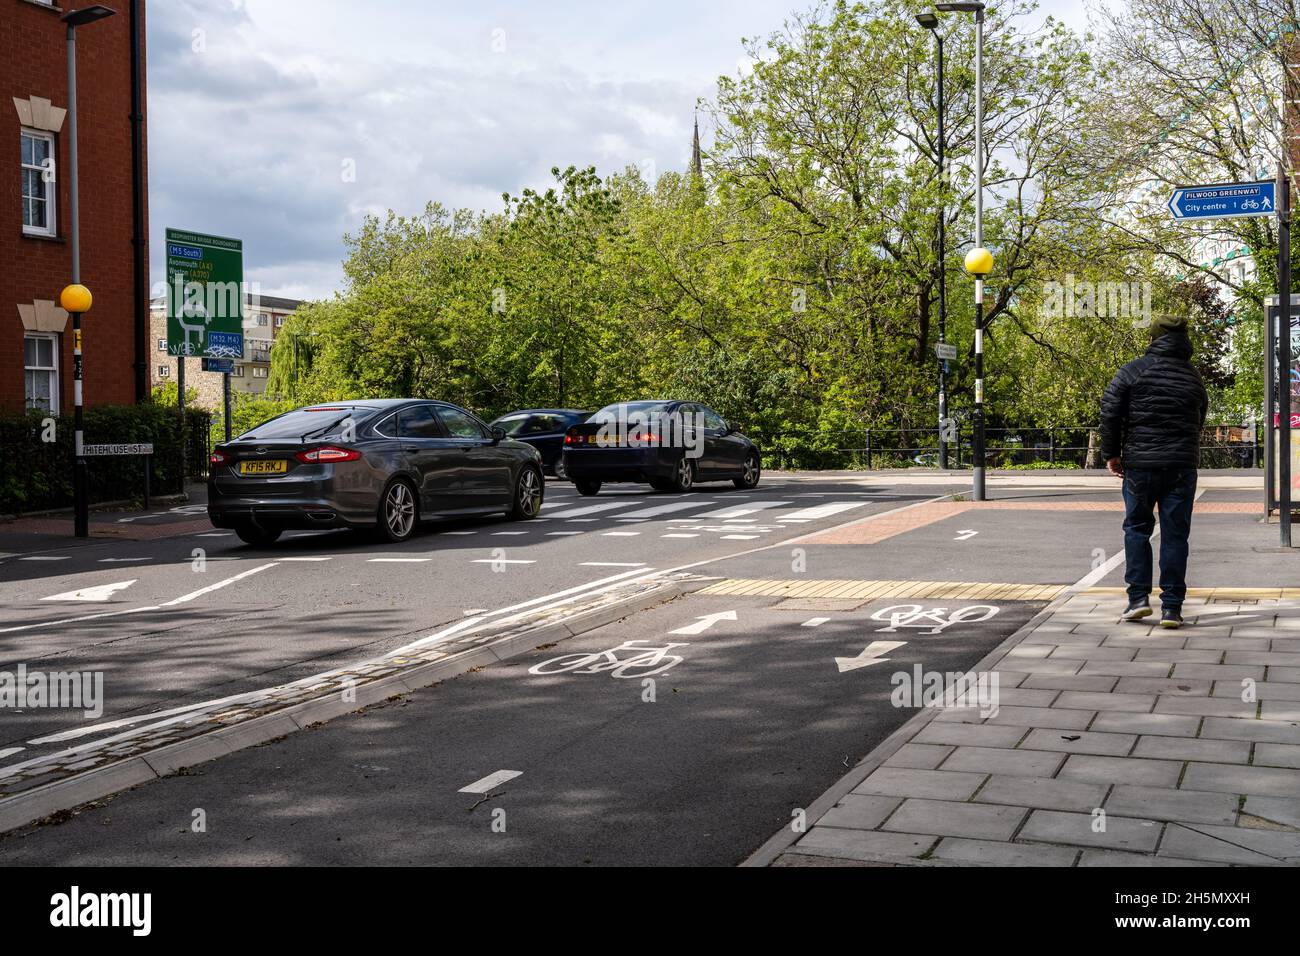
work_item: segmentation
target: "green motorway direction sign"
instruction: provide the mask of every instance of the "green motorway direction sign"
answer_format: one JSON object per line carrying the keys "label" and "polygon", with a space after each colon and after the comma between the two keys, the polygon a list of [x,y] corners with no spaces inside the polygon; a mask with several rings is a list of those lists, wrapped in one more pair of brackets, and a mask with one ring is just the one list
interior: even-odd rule
{"label": "green motorway direction sign", "polygon": [[169,354],[221,358],[243,358],[243,273],[241,240],[167,228],[165,233],[167,272],[167,345]]}

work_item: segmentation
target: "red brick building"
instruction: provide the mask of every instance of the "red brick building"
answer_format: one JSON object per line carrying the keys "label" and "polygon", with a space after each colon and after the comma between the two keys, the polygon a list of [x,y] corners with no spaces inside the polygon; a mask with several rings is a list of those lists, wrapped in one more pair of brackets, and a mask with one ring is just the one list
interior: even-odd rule
{"label": "red brick building", "polygon": [[[67,104],[68,96],[65,13],[92,5],[78,0],[0,0],[0,413],[47,407],[70,415],[72,407],[72,337],[67,314],[57,306],[60,291],[71,279]],[[147,314],[147,178],[145,137],[144,0],[109,0],[115,15],[76,29],[81,282],[94,294],[94,308],[83,318],[84,404],[131,404],[148,395]]]}

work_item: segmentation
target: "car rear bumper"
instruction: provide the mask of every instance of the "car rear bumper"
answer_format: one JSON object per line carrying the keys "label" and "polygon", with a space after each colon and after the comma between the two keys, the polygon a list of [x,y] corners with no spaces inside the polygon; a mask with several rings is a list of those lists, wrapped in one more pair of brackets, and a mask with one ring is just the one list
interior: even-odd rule
{"label": "car rear bumper", "polygon": [[668,479],[673,476],[676,463],[682,454],[680,449],[651,448],[647,449],[602,449],[578,450],[565,448],[562,453],[570,480],[592,480],[608,482],[626,481],[645,482],[654,479]]}
{"label": "car rear bumper", "polygon": [[233,528],[242,524],[255,523],[264,527],[292,529],[366,528],[375,526],[377,507],[361,509],[338,500],[336,496],[321,493],[324,489],[316,486],[323,483],[310,483],[297,494],[269,496],[222,494],[210,481],[207,513],[214,526],[220,528]]}

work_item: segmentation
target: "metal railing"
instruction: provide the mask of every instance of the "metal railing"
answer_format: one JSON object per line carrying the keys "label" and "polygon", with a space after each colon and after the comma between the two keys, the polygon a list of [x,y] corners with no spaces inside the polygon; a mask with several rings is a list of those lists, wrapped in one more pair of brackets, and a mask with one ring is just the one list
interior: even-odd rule
{"label": "metal railing", "polygon": [[[770,436],[750,433],[763,451],[765,467],[816,470],[868,470],[884,468],[937,467],[939,463],[938,433],[936,429],[901,429],[873,428],[826,443],[788,434]],[[986,428],[986,467],[1007,468],[1067,468],[1102,467],[1098,426],[1054,426],[1029,428]],[[1242,425],[1207,425],[1202,434],[1200,457],[1201,468],[1259,468],[1263,462],[1262,436]],[[954,468],[968,468],[972,466],[971,427],[963,422],[957,433],[957,440],[949,443],[949,465]]]}

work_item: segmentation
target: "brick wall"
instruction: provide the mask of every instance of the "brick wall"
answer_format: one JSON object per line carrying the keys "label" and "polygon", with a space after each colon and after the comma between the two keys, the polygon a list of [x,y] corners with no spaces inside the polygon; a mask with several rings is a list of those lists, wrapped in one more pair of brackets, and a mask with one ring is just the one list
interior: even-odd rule
{"label": "brick wall", "polygon": [[[83,319],[84,395],[86,404],[134,403],[134,325],[135,291],[133,287],[130,22],[128,2],[113,3],[118,15],[77,29],[78,116],[82,281],[94,295],[94,307]],[[58,19],[63,11],[28,0],[0,0],[0,409],[13,411],[24,408],[23,325],[16,306],[40,299],[57,301],[60,290],[70,281],[68,121],[55,136],[58,235],[51,239],[23,235],[20,175],[20,119],[13,98],[43,97],[59,108],[67,108],[65,25]],[[71,323],[61,338],[60,382],[61,410],[72,410]]]}

